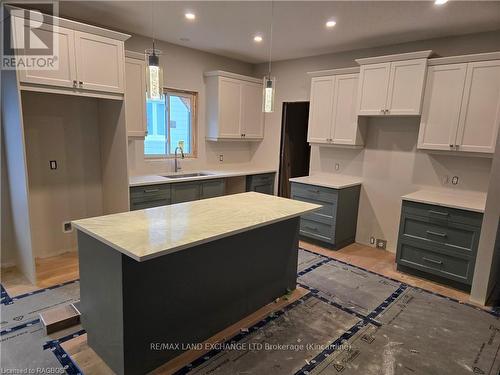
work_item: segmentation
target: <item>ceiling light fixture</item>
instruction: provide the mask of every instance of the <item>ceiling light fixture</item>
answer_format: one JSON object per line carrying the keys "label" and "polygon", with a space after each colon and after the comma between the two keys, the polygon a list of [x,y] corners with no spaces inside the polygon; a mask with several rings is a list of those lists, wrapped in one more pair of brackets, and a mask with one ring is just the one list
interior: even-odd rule
{"label": "ceiling light fixture", "polygon": [[435,0],[435,5],[443,5],[447,3],[449,1],[447,0]]}
{"label": "ceiling light fixture", "polygon": [[273,34],[273,24],[274,8],[274,4],[272,0],[271,1],[271,18],[269,39],[270,43],[269,52],[269,66],[268,73],[263,79],[263,99],[262,108],[263,112],[268,113],[274,112],[275,88],[276,78],[271,75],[272,50]]}
{"label": "ceiling light fixture", "polygon": [[262,42],[263,39],[261,35],[257,35],[255,36],[254,36],[253,40],[258,43]]}
{"label": "ceiling light fixture", "polygon": [[336,25],[336,21],[332,20],[330,20],[326,22],[326,27],[331,28],[335,26]]}
{"label": "ceiling light fixture", "polygon": [[189,20],[195,20],[196,16],[195,14],[191,12],[187,12],[186,14],[185,12],[185,18]]}
{"label": "ceiling light fixture", "polygon": [[163,100],[163,71],[160,62],[159,56],[161,55],[161,51],[155,48],[154,18],[154,4],[155,3],[151,2],[151,16],[152,38],[152,48],[145,50],[145,57],[147,66],[146,69],[146,78],[147,76],[146,85],[146,93],[148,99],[159,100]]}

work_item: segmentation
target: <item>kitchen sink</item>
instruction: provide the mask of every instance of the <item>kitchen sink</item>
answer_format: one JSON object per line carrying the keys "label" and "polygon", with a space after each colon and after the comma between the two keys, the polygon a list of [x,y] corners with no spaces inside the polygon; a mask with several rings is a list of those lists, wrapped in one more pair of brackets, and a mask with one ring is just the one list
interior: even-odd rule
{"label": "kitchen sink", "polygon": [[179,174],[167,175],[163,175],[163,177],[168,178],[174,179],[178,178],[182,178],[197,177],[208,176],[212,174],[208,173],[196,172],[198,173],[191,173]]}

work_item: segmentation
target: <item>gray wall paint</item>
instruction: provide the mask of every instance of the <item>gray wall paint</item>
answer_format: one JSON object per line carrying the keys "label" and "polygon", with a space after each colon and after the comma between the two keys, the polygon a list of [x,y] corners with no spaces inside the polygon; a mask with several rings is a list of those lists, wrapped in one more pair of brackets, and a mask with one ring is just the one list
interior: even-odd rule
{"label": "gray wall paint", "polygon": [[[389,250],[395,251],[401,204],[400,196],[423,187],[443,188],[442,179],[443,175],[460,176],[460,184],[454,188],[459,189],[486,192],[488,187],[491,159],[434,154],[418,151],[416,147],[419,123],[419,117],[412,118],[375,118],[370,120],[367,127],[366,148],[359,150],[312,146],[311,151],[310,173],[334,173],[334,163],[340,163],[340,169],[338,173],[363,177],[364,183],[361,193],[357,232],[357,242],[368,244],[370,235],[387,239]],[[279,166],[279,153],[282,103],[286,101],[298,101],[309,100],[310,80],[306,73],[310,71],[356,66],[354,59],[364,57],[431,49],[439,56],[447,56],[485,52],[500,51],[500,31],[428,40],[383,47],[352,51],[273,63],[273,74],[277,78],[276,101],[276,112],[266,115],[265,134],[264,141],[253,146],[254,150],[252,162],[257,165],[273,168]],[[267,72],[267,64],[260,64],[255,67],[255,76],[261,76]]]}

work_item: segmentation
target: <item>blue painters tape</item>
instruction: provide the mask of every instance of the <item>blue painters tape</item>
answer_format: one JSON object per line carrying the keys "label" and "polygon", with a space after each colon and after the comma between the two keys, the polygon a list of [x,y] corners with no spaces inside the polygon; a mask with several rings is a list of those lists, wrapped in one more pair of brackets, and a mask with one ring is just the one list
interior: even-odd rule
{"label": "blue painters tape", "polygon": [[307,268],[302,271],[298,272],[297,277],[300,277],[306,274],[323,265],[330,262],[332,260],[328,258],[322,260],[318,263],[316,263],[311,266]]}
{"label": "blue painters tape", "polygon": [[4,288],[2,284],[0,284],[0,304],[9,305],[7,304],[12,304],[12,299],[9,295],[5,288]]}
{"label": "blue painters tape", "polygon": [[45,288],[36,290],[12,297],[10,297],[11,301],[14,302],[17,300],[25,298],[34,295],[49,291],[68,285],[79,282],[79,279],[75,279],[77,280],[73,280],[58,284]]}
{"label": "blue painters tape", "polygon": [[17,331],[24,328],[29,327],[40,322],[40,319],[35,319],[30,321],[29,321],[13,327],[4,329],[0,331],[0,336],[2,336],[9,333]]}
{"label": "blue painters tape", "polygon": [[50,349],[52,351],[63,368],[68,375],[83,375],[83,373],[76,363],[73,360],[69,354],[62,348],[61,344],[66,341],[82,335],[87,332],[83,329],[75,333],[71,334],[55,340],[47,341],[43,346],[44,350]]}

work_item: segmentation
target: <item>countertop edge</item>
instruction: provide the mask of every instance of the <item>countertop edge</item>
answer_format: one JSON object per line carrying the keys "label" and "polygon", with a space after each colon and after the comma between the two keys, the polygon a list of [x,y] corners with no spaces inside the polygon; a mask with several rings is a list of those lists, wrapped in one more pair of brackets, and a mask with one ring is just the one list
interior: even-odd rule
{"label": "countertop edge", "polygon": [[117,251],[139,262],[140,262],[156,258],[161,256],[170,254],[210,242],[248,231],[294,218],[317,210],[321,208],[321,205],[316,205],[317,207],[294,214],[289,215],[276,219],[271,220],[253,225],[240,229],[204,238],[199,240],[173,247],[169,249],[161,250],[153,254],[145,256],[137,256],[122,248],[121,247],[82,227],[77,222],[72,222],[75,228],[113,248]]}
{"label": "countertop edge", "polygon": [[415,202],[420,203],[435,205],[443,207],[453,208],[454,209],[458,209],[475,212],[484,214],[484,209],[479,209],[475,207],[461,205],[451,204],[441,202],[437,201],[433,201],[424,199],[415,198],[404,196],[401,197],[402,201],[403,200]]}
{"label": "countertop edge", "polygon": [[332,184],[320,182],[312,182],[299,180],[303,177],[298,177],[296,178],[290,178],[289,181],[292,182],[299,183],[307,185],[324,187],[328,188],[337,189],[341,189],[356,186],[362,185],[364,183],[361,181],[342,184]]}

